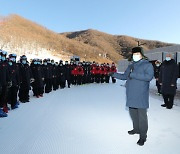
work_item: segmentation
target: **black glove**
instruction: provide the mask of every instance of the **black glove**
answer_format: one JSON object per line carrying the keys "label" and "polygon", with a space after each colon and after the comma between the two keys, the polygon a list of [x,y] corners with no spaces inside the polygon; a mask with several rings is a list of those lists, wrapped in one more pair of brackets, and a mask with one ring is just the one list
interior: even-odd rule
{"label": "black glove", "polygon": [[2,86],[0,84],[0,95],[2,92]]}
{"label": "black glove", "polygon": [[12,81],[10,81],[9,83],[8,81],[7,87],[10,88],[12,87]]}

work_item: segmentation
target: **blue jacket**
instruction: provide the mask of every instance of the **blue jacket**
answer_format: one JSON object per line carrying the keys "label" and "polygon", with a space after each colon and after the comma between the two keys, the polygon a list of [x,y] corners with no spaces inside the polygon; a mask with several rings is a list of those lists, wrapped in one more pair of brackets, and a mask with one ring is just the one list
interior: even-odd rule
{"label": "blue jacket", "polygon": [[114,72],[113,77],[123,80],[127,80],[126,83],[126,106],[128,107],[137,108],[141,108],[145,109],[149,108],[149,84],[152,79],[154,75],[154,70],[152,64],[147,60],[143,59],[137,62],[134,62],[128,66],[128,67],[124,73],[125,74],[115,73]]}

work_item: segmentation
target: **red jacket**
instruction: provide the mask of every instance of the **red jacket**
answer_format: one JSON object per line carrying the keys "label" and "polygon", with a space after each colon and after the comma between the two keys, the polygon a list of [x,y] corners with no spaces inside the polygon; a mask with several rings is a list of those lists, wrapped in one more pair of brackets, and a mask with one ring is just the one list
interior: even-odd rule
{"label": "red jacket", "polygon": [[76,67],[77,71],[77,75],[82,75],[83,77],[84,73],[84,70],[82,66],[78,66]]}
{"label": "red jacket", "polygon": [[95,75],[96,73],[96,66],[91,66],[91,72],[90,70],[91,74]]}
{"label": "red jacket", "polygon": [[98,65],[95,70],[95,75],[100,74],[100,67]]}
{"label": "red jacket", "polygon": [[105,74],[105,68],[106,67],[102,66],[100,68],[100,74],[103,75]]}
{"label": "red jacket", "polygon": [[107,66],[105,67],[105,71],[104,75],[108,75],[110,73],[111,69],[109,66]]}
{"label": "red jacket", "polygon": [[115,72],[113,73],[117,72],[117,70],[116,66],[111,66],[110,72]]}
{"label": "red jacket", "polygon": [[77,71],[77,66],[76,66],[72,69],[71,73],[72,75],[77,76],[78,72]]}

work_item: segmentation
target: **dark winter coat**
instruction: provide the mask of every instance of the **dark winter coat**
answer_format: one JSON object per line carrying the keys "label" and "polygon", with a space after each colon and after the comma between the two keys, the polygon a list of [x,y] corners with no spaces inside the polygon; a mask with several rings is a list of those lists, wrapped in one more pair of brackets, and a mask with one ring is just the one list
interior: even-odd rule
{"label": "dark winter coat", "polygon": [[70,65],[66,64],[65,66],[64,64],[65,72],[65,76],[66,80],[71,80],[71,70],[72,72]]}
{"label": "dark winter coat", "polygon": [[43,75],[42,67],[39,65],[32,64],[31,66],[31,70],[33,75],[33,77],[35,80],[33,83],[33,87],[36,87],[34,88],[38,87],[39,88],[44,86],[43,79],[44,78]]}
{"label": "dark winter coat", "polygon": [[154,69],[154,76],[156,79],[159,78],[160,69],[161,65],[159,66],[155,66]]}
{"label": "dark winter coat", "polygon": [[0,86],[3,87],[1,86],[6,86],[9,81],[10,81],[8,68],[8,64],[5,60],[5,62],[0,61]]}
{"label": "dark winter coat", "polygon": [[49,75],[49,67],[46,65],[42,65],[42,66],[44,77],[45,80],[50,78]]}
{"label": "dark winter coat", "polygon": [[20,83],[20,87],[24,89],[29,89],[30,87],[30,79],[33,78],[31,70],[29,65],[27,64],[19,64],[19,75]]}
{"label": "dark winter coat", "polygon": [[53,78],[53,67],[51,63],[48,63],[47,65],[49,72],[48,70],[49,75],[48,73],[48,78],[51,79]]}
{"label": "dark winter coat", "polygon": [[59,71],[60,78],[60,82],[65,82],[66,78],[65,80],[66,71],[64,66],[58,66],[59,70],[58,73]]}
{"label": "dark winter coat", "polygon": [[113,77],[123,80],[127,80],[126,85],[126,105],[127,107],[138,108],[142,108],[146,109],[149,108],[149,84],[152,79],[154,75],[154,70],[152,64],[148,61],[143,59],[137,62],[134,62],[128,66],[128,67],[124,73],[125,74],[115,73],[114,73]]}
{"label": "dark winter coat", "polygon": [[[159,83],[162,84],[161,89],[161,93],[164,94],[168,94],[175,95],[176,93],[177,82],[178,74],[178,67],[174,60],[173,59],[169,61],[167,61],[165,60],[162,64],[160,71],[159,79]],[[175,86],[170,86],[173,85]]]}
{"label": "dark winter coat", "polygon": [[10,81],[12,81],[12,87],[16,87],[19,86],[20,82],[19,76],[19,72],[18,67],[16,63],[12,63],[14,64],[11,66],[9,64],[9,69],[8,67],[9,71]]}

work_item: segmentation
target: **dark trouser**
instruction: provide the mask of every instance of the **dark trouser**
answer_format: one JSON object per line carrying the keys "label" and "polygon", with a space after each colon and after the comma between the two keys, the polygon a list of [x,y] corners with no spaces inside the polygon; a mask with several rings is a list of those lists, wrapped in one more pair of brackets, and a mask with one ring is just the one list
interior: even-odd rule
{"label": "dark trouser", "polygon": [[65,88],[65,81],[61,81],[60,83],[60,87],[61,89]]}
{"label": "dark trouser", "polygon": [[166,104],[167,108],[172,108],[174,103],[174,95],[163,94],[164,103]]}
{"label": "dark trouser", "polygon": [[158,93],[161,94],[161,86],[158,81],[156,81],[156,85],[158,90]]}
{"label": "dark trouser", "polygon": [[129,108],[129,112],[133,123],[133,129],[136,133],[140,134],[140,138],[142,139],[146,139],[147,137],[148,125],[147,110],[148,109],[133,108]]}
{"label": "dark trouser", "polygon": [[0,108],[5,107],[3,106],[7,105],[7,86],[2,86],[2,90],[0,96]]}
{"label": "dark trouser", "polygon": [[77,85],[81,85],[82,83],[82,78],[83,76],[82,75],[78,75],[77,78]]}
{"label": "dark trouser", "polygon": [[116,80],[113,76],[112,79],[112,83],[116,83]]}
{"label": "dark trouser", "polygon": [[29,87],[25,88],[20,87],[18,97],[19,95],[19,100],[22,101],[29,101]]}
{"label": "dark trouser", "polygon": [[67,80],[68,88],[70,88],[71,82],[71,80],[69,79]]}
{"label": "dark trouser", "polygon": [[11,105],[11,107],[14,107],[16,105],[17,101],[17,96],[18,88],[16,86],[12,86],[14,87],[9,88],[8,93],[8,103],[12,104]]}
{"label": "dark trouser", "polygon": [[95,81],[96,83],[100,83],[101,76],[99,75],[101,74],[96,74],[95,77]]}
{"label": "dark trouser", "polygon": [[91,74],[91,83],[94,83],[95,81],[95,77],[96,75],[95,74]]}
{"label": "dark trouser", "polygon": [[45,80],[45,85],[46,83],[45,89],[45,93],[48,93],[52,91],[52,80],[53,79],[49,78]]}
{"label": "dark trouser", "polygon": [[56,78],[53,78],[52,80],[53,90],[56,90],[57,88],[57,82]]}
{"label": "dark trouser", "polygon": [[109,83],[110,77],[111,76],[105,75],[105,82],[108,83]]}
{"label": "dark trouser", "polygon": [[82,84],[86,84],[86,76],[88,75],[84,74],[82,77]]}
{"label": "dark trouser", "polygon": [[103,74],[101,75],[100,76],[101,83],[104,83],[104,80],[105,76]]}

